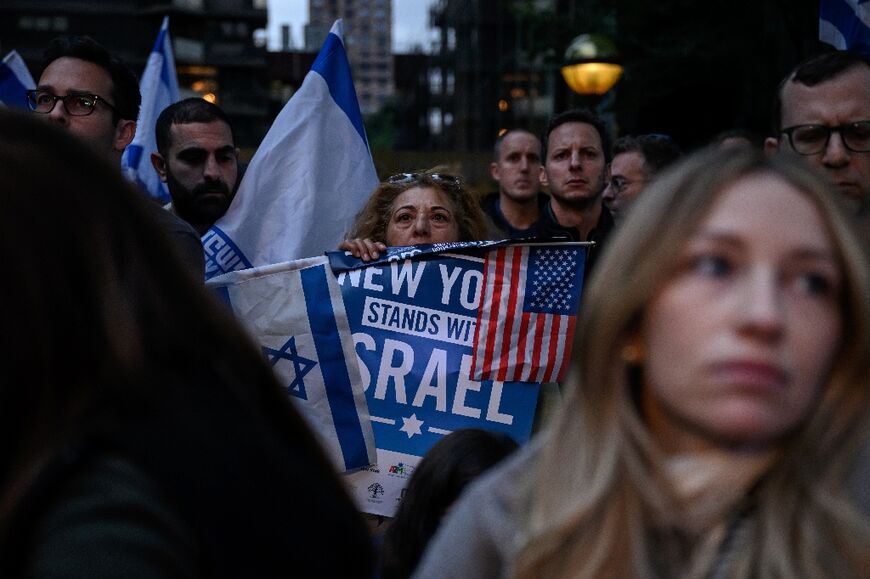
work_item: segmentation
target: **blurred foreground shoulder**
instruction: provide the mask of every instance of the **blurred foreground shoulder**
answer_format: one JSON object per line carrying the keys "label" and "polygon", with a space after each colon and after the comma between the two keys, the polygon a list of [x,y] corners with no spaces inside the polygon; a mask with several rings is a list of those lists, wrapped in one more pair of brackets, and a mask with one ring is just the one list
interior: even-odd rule
{"label": "blurred foreground shoulder", "polygon": [[167,505],[153,480],[134,464],[121,456],[112,454],[95,457],[67,480],[58,482],[56,495],[48,504],[35,528],[27,553],[26,576],[36,579],[81,577],[93,579],[130,576],[148,579],[153,578],[197,577],[194,542],[188,529]]}
{"label": "blurred foreground shoulder", "polygon": [[535,466],[539,456],[538,445],[532,442],[476,481],[458,500],[431,542],[414,575],[414,579],[455,579],[498,578],[506,576],[508,564],[513,558],[518,542],[518,536],[529,488],[523,481]]}

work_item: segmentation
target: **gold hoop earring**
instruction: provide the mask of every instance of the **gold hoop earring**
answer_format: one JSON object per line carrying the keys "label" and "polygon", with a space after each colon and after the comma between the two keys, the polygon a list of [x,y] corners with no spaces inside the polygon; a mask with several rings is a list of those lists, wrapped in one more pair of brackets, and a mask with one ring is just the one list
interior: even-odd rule
{"label": "gold hoop earring", "polygon": [[633,365],[639,364],[643,361],[644,355],[642,346],[634,343],[630,343],[623,346],[620,354],[621,358],[626,364]]}

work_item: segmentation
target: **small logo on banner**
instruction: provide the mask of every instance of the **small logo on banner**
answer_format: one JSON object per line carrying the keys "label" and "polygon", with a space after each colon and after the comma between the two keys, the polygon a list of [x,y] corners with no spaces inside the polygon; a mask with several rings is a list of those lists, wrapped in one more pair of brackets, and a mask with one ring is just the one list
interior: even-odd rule
{"label": "small logo on banner", "polygon": [[401,462],[397,464],[389,466],[388,473],[391,475],[407,478],[414,472],[414,468],[411,466]]}
{"label": "small logo on banner", "polygon": [[385,491],[384,487],[379,483],[373,483],[366,488],[371,499],[379,499],[383,494],[384,496]]}
{"label": "small logo on banner", "polygon": [[219,275],[233,271],[250,268],[253,266],[232,240],[221,230],[214,226],[203,235],[202,239],[205,261],[205,276],[207,280]]}
{"label": "small logo on banner", "polygon": [[[307,401],[307,395],[303,379],[317,364],[316,360],[307,359],[299,355],[296,346],[294,335],[278,350],[266,347],[262,347],[262,351],[274,368],[280,361],[285,360],[290,362],[293,368],[292,379],[287,386],[289,394]],[[287,373],[281,372],[282,377]]]}

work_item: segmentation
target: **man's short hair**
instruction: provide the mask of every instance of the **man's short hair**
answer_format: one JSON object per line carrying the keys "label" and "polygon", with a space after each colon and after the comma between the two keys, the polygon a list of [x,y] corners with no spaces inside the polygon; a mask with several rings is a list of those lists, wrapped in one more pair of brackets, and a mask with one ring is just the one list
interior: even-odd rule
{"label": "man's short hair", "polygon": [[651,175],[657,174],[664,168],[678,159],[682,154],[681,150],[670,136],[662,134],[645,134],[634,136],[624,136],[616,140],[612,148],[612,157],[622,153],[637,152],[644,158],[644,169]]}
{"label": "man's short hair", "polygon": [[811,87],[834,78],[855,67],[864,66],[870,68],[870,58],[854,51],[834,51],[815,56],[797,65],[781,82],[777,90],[774,106],[774,129],[778,135],[782,128],[782,97],[785,86],[790,82],[795,82]]}
{"label": "man's short hair", "polygon": [[494,159],[497,163],[500,157],[500,151],[501,145],[506,138],[510,135],[519,133],[531,135],[537,139],[537,136],[533,132],[523,128],[513,128],[504,132],[504,133],[497,137],[493,149],[494,155]]}
{"label": "man's short hair", "polygon": [[172,145],[170,128],[173,124],[208,123],[215,121],[223,121],[229,128],[231,137],[235,145],[235,139],[231,123],[225,112],[219,107],[199,97],[191,97],[175,103],[165,108],[160,114],[156,122],[155,137],[158,152],[165,157]]}
{"label": "man's short hair", "polygon": [[74,58],[92,63],[102,68],[109,74],[112,84],[111,103],[114,107],[113,118],[115,122],[121,119],[134,121],[138,119],[141,97],[138,80],[135,73],[116,55],[112,53],[92,38],[87,36],[67,35],[54,38],[43,53],[43,70],[56,60],[63,57]]}
{"label": "man's short hair", "polygon": [[598,133],[602,144],[603,152],[606,162],[610,161],[611,148],[609,135],[603,120],[597,115],[589,109],[584,108],[580,109],[573,109],[557,114],[550,119],[542,138],[542,157],[545,163],[547,152],[549,135],[558,127],[563,124],[575,122],[588,124],[593,126]]}

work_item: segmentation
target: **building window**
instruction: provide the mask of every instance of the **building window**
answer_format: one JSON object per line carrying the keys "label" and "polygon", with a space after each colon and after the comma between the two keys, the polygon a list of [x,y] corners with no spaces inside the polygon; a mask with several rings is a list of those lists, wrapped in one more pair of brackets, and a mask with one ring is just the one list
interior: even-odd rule
{"label": "building window", "polygon": [[455,28],[447,28],[446,40],[446,44],[447,50],[452,51],[456,49],[456,32]]}
{"label": "building window", "polygon": [[429,110],[428,119],[429,129],[431,133],[436,135],[441,133],[443,128],[442,119],[442,110],[435,108]]}
{"label": "building window", "polygon": [[441,70],[438,68],[434,68],[429,70],[428,81],[429,86],[429,90],[431,94],[441,94],[442,90],[442,79]]}

